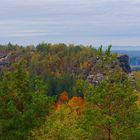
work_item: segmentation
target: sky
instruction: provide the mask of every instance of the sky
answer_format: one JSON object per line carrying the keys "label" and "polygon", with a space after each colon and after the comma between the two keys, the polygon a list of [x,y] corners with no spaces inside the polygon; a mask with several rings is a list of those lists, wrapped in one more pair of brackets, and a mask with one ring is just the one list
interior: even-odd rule
{"label": "sky", "polygon": [[[0,44],[7,44],[8,42],[20,44],[24,45],[31,44],[37,44],[41,42],[59,43],[61,42],[65,43],[86,44],[92,44],[93,46],[106,45],[104,46],[111,44],[115,46],[140,46],[140,0],[0,0]],[[135,47],[136,49],[140,49],[140,47]],[[131,49],[133,47],[127,47]]]}

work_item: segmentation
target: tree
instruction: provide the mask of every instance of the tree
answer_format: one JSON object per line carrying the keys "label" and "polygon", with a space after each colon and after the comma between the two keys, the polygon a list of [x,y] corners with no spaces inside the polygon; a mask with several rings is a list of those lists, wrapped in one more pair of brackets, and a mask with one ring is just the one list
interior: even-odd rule
{"label": "tree", "polygon": [[106,73],[116,66],[117,64],[118,66],[117,61],[117,55],[112,53],[111,52],[111,47],[113,46],[109,45],[107,49],[106,48],[105,53],[102,48],[103,48],[103,46],[99,47],[98,51],[97,52],[97,59],[96,57],[97,61],[95,65],[95,71],[98,72],[102,73]]}
{"label": "tree", "polygon": [[[0,80],[0,139],[3,140],[18,140],[22,139],[23,140],[27,139],[31,129],[36,126],[41,124],[44,120],[44,117],[49,113],[51,102],[51,98],[45,95],[44,92],[44,86],[42,90],[41,88],[43,87],[38,87],[38,84],[36,86],[36,88],[34,92],[33,90],[30,83],[30,77],[27,69],[26,68],[26,63],[22,60],[20,61],[14,65],[14,71],[6,72],[5,71],[3,76]],[[36,83],[41,83],[39,81]]]}
{"label": "tree", "polygon": [[[139,113],[140,113],[137,107],[136,102],[137,98],[136,94],[130,84],[130,82],[127,75],[120,71],[116,70],[115,72],[110,72],[105,79],[105,80],[100,83],[96,88],[89,92],[89,95],[87,97],[87,102],[89,103],[88,105],[92,113],[89,113],[85,115],[86,117],[93,118],[93,120],[89,119],[86,123],[88,122],[90,125],[91,121],[93,121],[95,126],[93,130],[93,131],[96,130],[96,132],[99,132],[98,139],[107,140],[118,140],[116,139],[123,140],[128,140],[135,139],[135,132],[139,132],[138,125],[140,122]],[[89,112],[89,108],[88,111],[86,112]],[[94,108],[91,107],[94,106]]]}
{"label": "tree", "polygon": [[68,105],[70,107],[71,111],[78,113],[76,114],[79,115],[82,113],[82,112],[84,104],[84,101],[82,97],[75,97],[77,96],[73,97],[69,100]]}
{"label": "tree", "polygon": [[51,114],[51,115],[47,117],[45,123],[41,127],[37,128],[35,128],[32,132],[32,134],[29,139],[34,140],[47,140],[45,139],[54,140],[82,140],[86,139],[84,134],[82,130],[79,126],[79,121],[78,123],[79,117],[79,116],[71,111],[66,105],[64,105],[58,110],[57,110]]}

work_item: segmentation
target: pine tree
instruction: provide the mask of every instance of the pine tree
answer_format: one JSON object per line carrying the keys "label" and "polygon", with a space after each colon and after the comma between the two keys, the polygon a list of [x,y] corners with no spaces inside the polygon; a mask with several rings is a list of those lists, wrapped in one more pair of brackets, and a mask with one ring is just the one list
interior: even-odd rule
{"label": "pine tree", "polygon": [[116,139],[123,140],[132,140],[137,139],[135,135],[136,135],[135,132],[140,132],[138,128],[138,124],[140,123],[139,113],[140,113],[138,109],[136,104],[137,96],[130,84],[130,82],[127,75],[120,71],[115,70],[117,71],[113,72],[110,72],[104,81],[103,81],[94,89],[89,94],[87,98],[87,100],[90,104],[90,111],[91,113],[85,114],[90,118],[94,118],[90,121],[94,122],[94,129],[96,129],[96,132],[99,132],[98,139],[107,140],[118,140]]}
{"label": "pine tree", "polygon": [[22,60],[19,61],[19,62],[14,65],[14,71],[9,72],[5,71],[3,76],[0,80],[0,140],[26,140],[32,128],[40,124],[44,121],[44,117],[49,113],[49,107],[51,103],[51,101],[50,97],[46,96],[44,92],[44,87],[42,82],[42,87],[39,87],[39,80],[36,79],[36,87],[35,92],[32,88],[30,83],[31,83],[29,74],[27,69],[26,68],[26,63]]}

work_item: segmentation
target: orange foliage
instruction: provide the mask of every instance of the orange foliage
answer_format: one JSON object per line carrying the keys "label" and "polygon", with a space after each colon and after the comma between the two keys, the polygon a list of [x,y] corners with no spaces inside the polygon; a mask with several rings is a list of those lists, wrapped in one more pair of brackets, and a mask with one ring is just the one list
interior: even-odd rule
{"label": "orange foliage", "polygon": [[68,100],[68,95],[66,91],[62,92],[59,96],[58,101],[60,103],[66,103]]}
{"label": "orange foliage", "polygon": [[54,107],[57,111],[58,110],[62,107],[61,106],[65,104],[69,109],[70,107],[71,112],[74,112],[78,115],[80,115],[83,109],[84,101],[85,100],[81,97],[76,97],[76,96],[72,98],[69,100],[68,95],[66,91],[62,92],[59,96],[57,101],[54,105]]}
{"label": "orange foliage", "polygon": [[70,107],[71,111],[75,112],[76,110],[77,114],[80,114],[83,108],[84,102],[83,98],[81,97],[73,97],[73,98],[69,100],[68,105]]}
{"label": "orange foliage", "polygon": [[58,98],[56,103],[55,104],[54,106],[57,110],[60,106],[61,107],[62,104],[66,104],[68,101],[68,93],[65,91],[61,93]]}

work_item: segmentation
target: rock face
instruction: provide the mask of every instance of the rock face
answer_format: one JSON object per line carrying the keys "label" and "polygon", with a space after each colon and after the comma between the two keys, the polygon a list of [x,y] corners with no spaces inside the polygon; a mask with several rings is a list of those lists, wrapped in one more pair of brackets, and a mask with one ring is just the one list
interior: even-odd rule
{"label": "rock face", "polygon": [[0,51],[0,67],[3,67],[11,65],[10,64],[9,55],[10,55],[9,52],[4,51]]}
{"label": "rock face", "polygon": [[[112,62],[111,67],[110,68],[114,69],[115,67],[115,65],[120,65],[120,66],[124,72],[130,75],[131,75],[131,68],[129,62],[129,56],[127,55],[120,55],[117,57],[118,61],[116,61]],[[88,83],[90,83],[95,86],[99,83],[104,79],[104,74],[100,73],[98,73],[94,75],[90,74],[88,75],[86,81],[87,79]]]}
{"label": "rock face", "polygon": [[95,75],[89,75],[87,78],[88,83],[93,84],[95,86],[99,83],[104,79],[104,75],[102,73],[98,73]]}
{"label": "rock face", "polygon": [[119,55],[118,58],[119,64],[123,71],[127,73],[131,73],[131,68],[129,62],[129,56],[127,55]]}

